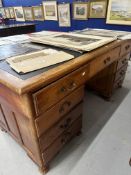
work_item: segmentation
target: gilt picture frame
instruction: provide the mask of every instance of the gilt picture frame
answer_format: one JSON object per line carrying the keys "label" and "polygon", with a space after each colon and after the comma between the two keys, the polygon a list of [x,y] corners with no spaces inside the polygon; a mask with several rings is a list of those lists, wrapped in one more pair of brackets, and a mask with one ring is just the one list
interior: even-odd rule
{"label": "gilt picture frame", "polygon": [[15,19],[15,15],[14,8],[13,7],[9,7],[10,14],[10,18],[13,19]]}
{"label": "gilt picture frame", "polygon": [[109,24],[127,25],[131,25],[131,1],[129,0],[125,0],[120,2],[119,0],[109,0],[108,8],[107,17],[106,23]]}
{"label": "gilt picture frame", "polygon": [[5,14],[7,19],[10,19],[11,18],[9,8],[5,8]]}
{"label": "gilt picture frame", "polygon": [[34,6],[32,7],[33,11],[34,20],[39,21],[44,21],[44,15],[43,6]]}
{"label": "gilt picture frame", "polygon": [[107,6],[108,3],[107,0],[94,0],[90,1],[90,9],[89,18],[106,18]]}
{"label": "gilt picture frame", "polygon": [[14,7],[14,9],[16,21],[19,21],[24,22],[25,20],[23,8],[22,6],[17,6],[19,7]]}
{"label": "gilt picture frame", "polygon": [[23,8],[24,12],[25,20],[28,21],[34,21],[34,18],[33,11],[32,7],[25,7]]}
{"label": "gilt picture frame", "polygon": [[55,1],[43,1],[43,5],[44,13],[45,20],[52,20],[57,21],[58,19],[57,6],[57,2]]}
{"label": "gilt picture frame", "polygon": [[3,7],[0,7],[0,13],[3,19],[6,19],[6,15],[5,10]]}
{"label": "gilt picture frame", "polygon": [[78,20],[87,20],[89,16],[89,3],[87,2],[74,2],[73,5],[73,19]]}
{"label": "gilt picture frame", "polygon": [[59,4],[58,7],[58,11],[59,25],[61,27],[70,27],[71,25],[70,9],[70,4],[68,3],[64,4]]}
{"label": "gilt picture frame", "polygon": [[0,7],[4,7],[3,6],[2,0],[0,0]]}

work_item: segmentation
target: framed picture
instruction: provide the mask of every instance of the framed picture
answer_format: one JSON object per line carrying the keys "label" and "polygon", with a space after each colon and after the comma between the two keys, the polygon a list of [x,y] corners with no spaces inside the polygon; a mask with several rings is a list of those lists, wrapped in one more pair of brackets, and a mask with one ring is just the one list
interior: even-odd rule
{"label": "framed picture", "polygon": [[25,21],[24,13],[23,8],[24,7],[14,7],[14,9],[16,21]]}
{"label": "framed picture", "polygon": [[60,27],[70,27],[71,25],[70,10],[70,4],[69,3],[67,4],[59,4],[58,6],[58,10],[59,24]]}
{"label": "framed picture", "polygon": [[25,7],[23,8],[24,12],[25,20],[28,21],[33,21],[34,19],[32,7]]}
{"label": "framed picture", "polygon": [[90,13],[89,17],[92,18],[105,18],[106,17],[107,5],[107,0],[94,0],[90,2]]}
{"label": "framed picture", "polygon": [[126,0],[122,1],[118,0],[109,0],[108,8],[107,17],[107,21],[105,21],[109,24],[113,24],[126,25],[131,25],[131,0]]}
{"label": "framed picture", "polygon": [[55,1],[45,1],[44,3],[43,1],[43,6],[44,12],[45,20],[53,20],[57,21],[58,20],[57,11],[57,2]]}
{"label": "framed picture", "polygon": [[5,9],[4,8],[0,8],[0,13],[3,19],[4,18],[5,20],[6,16]]}
{"label": "framed picture", "polygon": [[88,2],[74,2],[73,5],[73,18],[79,20],[87,20],[88,19],[89,11],[89,6]]}
{"label": "framed picture", "polygon": [[12,18],[10,17],[10,13],[9,8],[5,8],[5,14],[7,19],[8,19]]}
{"label": "framed picture", "polygon": [[9,7],[10,14],[10,18],[14,19],[15,17],[14,8],[13,7]]}
{"label": "framed picture", "polygon": [[45,20],[44,19],[44,15],[43,8],[42,6],[36,6],[32,7],[33,9],[34,20],[41,21]]}
{"label": "framed picture", "polygon": [[0,7],[2,7],[3,6],[2,1],[3,0],[0,0]]}

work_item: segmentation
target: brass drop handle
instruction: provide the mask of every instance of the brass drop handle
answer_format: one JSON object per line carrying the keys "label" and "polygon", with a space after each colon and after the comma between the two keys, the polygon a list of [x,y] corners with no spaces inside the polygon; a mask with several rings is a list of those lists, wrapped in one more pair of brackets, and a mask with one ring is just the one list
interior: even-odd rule
{"label": "brass drop handle", "polygon": [[74,90],[76,87],[77,86],[75,82],[73,81],[69,84],[68,89],[69,90]]}
{"label": "brass drop handle", "polygon": [[122,83],[122,81],[119,81],[117,84],[118,87],[121,87]]}
{"label": "brass drop handle", "polygon": [[61,124],[60,127],[61,129],[65,129],[68,128],[72,120],[70,119],[72,118],[67,118],[65,124]]}
{"label": "brass drop handle", "polygon": [[125,64],[127,61],[127,59],[124,59],[122,62],[122,64]]}
{"label": "brass drop handle", "polygon": [[120,73],[120,75],[124,75],[125,73],[125,71],[123,69]]}
{"label": "brass drop handle", "polygon": [[104,64],[108,64],[106,63],[110,62],[111,58],[109,57],[108,57],[104,60]]}
{"label": "brass drop handle", "polygon": [[130,47],[130,45],[128,45],[124,47],[126,48],[124,49],[128,50]]}
{"label": "brass drop handle", "polygon": [[61,139],[61,143],[64,144],[69,140],[71,133],[72,132],[67,131],[69,132],[64,133],[64,138]]}
{"label": "brass drop handle", "polygon": [[59,110],[60,113],[63,113],[65,110],[66,105],[68,107],[72,106],[71,105],[71,102],[69,101],[65,101],[61,106]]}

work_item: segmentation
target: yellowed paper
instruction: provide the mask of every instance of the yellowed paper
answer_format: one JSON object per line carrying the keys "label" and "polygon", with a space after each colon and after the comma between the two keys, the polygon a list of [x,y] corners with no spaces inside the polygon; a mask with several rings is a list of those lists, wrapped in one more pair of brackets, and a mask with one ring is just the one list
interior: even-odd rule
{"label": "yellowed paper", "polygon": [[[48,49],[46,50],[37,52],[29,54],[18,56],[7,59],[7,61],[14,70],[19,73],[25,73],[40,69],[46,67],[57,64],[62,62],[67,61],[74,58],[74,56],[65,52],[61,51],[51,50],[53,49]],[[50,51],[50,55],[49,53]]]}

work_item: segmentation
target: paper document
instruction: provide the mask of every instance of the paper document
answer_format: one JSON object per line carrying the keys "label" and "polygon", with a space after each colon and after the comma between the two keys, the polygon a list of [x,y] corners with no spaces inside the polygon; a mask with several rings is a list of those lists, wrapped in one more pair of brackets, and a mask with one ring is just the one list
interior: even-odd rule
{"label": "paper document", "polygon": [[40,69],[46,67],[59,63],[66,61],[67,61],[74,58],[74,56],[65,52],[61,51],[59,51],[52,49],[47,49],[37,52],[23,55],[10,58],[6,60],[15,71],[19,73],[25,73]]}
{"label": "paper document", "polygon": [[69,33],[57,33],[59,34],[49,36],[39,37],[34,37],[36,36],[31,37],[31,41],[36,43],[40,43],[50,45],[56,46],[62,48],[66,48],[71,50],[80,51],[89,51],[93,50],[97,48],[113,41],[117,39],[116,37],[104,37],[89,35],[88,36],[79,34]]}

